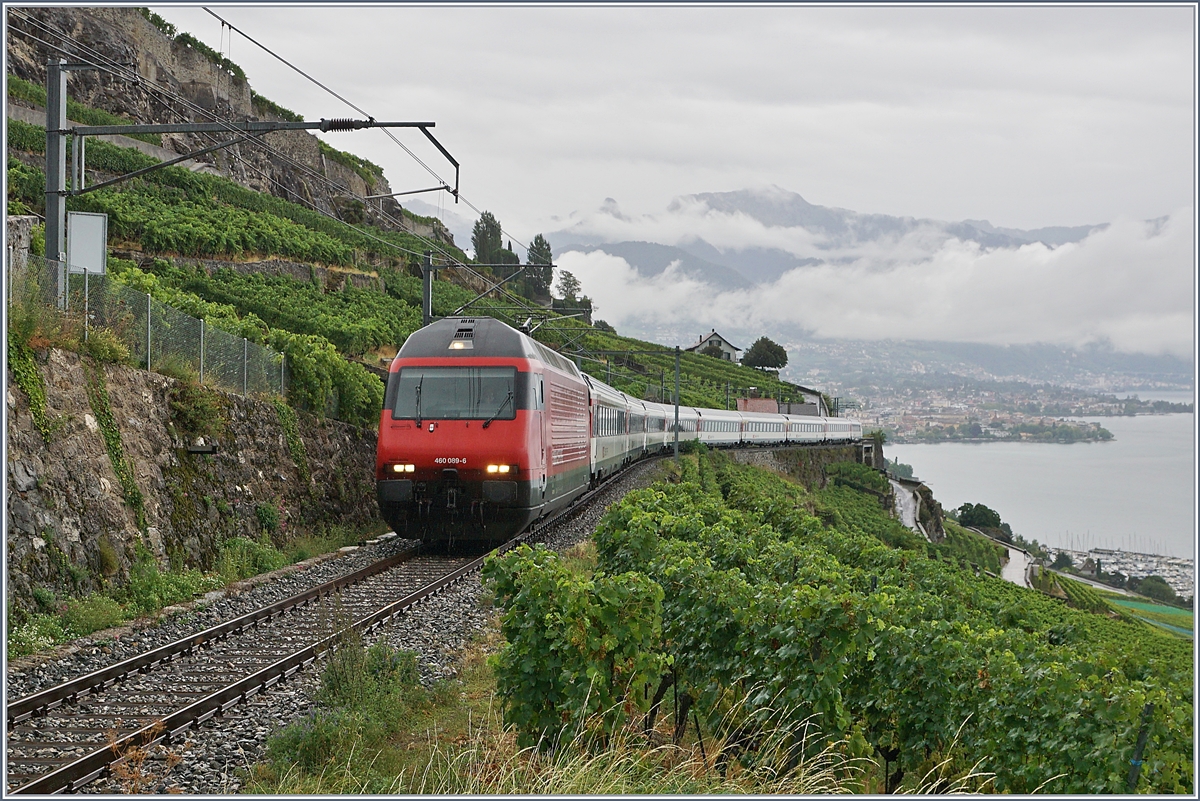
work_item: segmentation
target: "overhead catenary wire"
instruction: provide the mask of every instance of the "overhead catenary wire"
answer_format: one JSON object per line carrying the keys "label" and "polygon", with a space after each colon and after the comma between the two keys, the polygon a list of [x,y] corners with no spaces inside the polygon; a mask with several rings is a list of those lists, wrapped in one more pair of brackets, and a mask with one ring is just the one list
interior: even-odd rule
{"label": "overhead catenary wire", "polygon": [[[225,25],[245,38],[271,56],[287,66],[352,109],[368,117],[373,118],[369,113],[290,62],[286,59],[215,13],[205,6],[205,11]],[[444,186],[448,186],[447,182],[397,138],[391,131],[384,129],[384,133],[398,145]],[[455,196],[473,210],[479,217],[484,213],[466,197],[459,193]],[[500,227],[502,234],[511,240],[524,241]]]}
{"label": "overhead catenary wire", "polygon": [[[19,28],[12,29],[63,55],[83,60],[120,79],[132,81],[144,90],[169,113],[184,116],[181,112],[152,96],[156,93],[179,103],[186,108],[217,123],[228,123],[217,115],[181,96],[159,87],[146,87],[137,71],[131,71],[67,35],[24,15],[16,15],[23,20],[75,46],[76,51],[63,49]],[[235,152],[234,156],[244,167],[248,167],[296,199],[298,203],[384,245],[407,254],[419,256],[423,254],[371,234],[321,209],[311,201],[299,195]],[[254,141],[257,146],[289,165],[355,199],[363,199],[348,188],[300,163],[263,141]],[[415,232],[407,232],[454,265],[459,265],[459,261],[439,244]],[[402,223],[381,210],[376,210],[380,217],[403,229]],[[228,128],[232,133],[237,131],[230,124]],[[90,55],[90,60],[80,52]],[[213,134],[201,134],[214,138]]]}
{"label": "overhead catenary wire", "polygon": [[[29,18],[22,19],[75,46],[75,51],[65,50],[18,28],[13,30],[67,56],[82,59],[81,52],[91,55],[90,63],[120,79],[129,80],[145,89],[139,75],[63,33]],[[322,209],[313,202],[301,196],[252,163],[235,153],[238,161],[284,191],[285,195],[295,197],[299,204],[385,246],[406,254],[419,256],[423,254],[374,235],[355,226]],[[353,197],[359,197],[349,189],[259,140],[251,141],[271,155],[335,189]],[[149,96],[171,114],[183,114],[153,95],[156,93],[179,103],[186,108],[219,123],[228,123],[214,114],[183,97],[153,86],[149,91]],[[456,258],[440,245],[414,232],[408,233],[440,254],[447,261],[445,265],[464,270],[484,282],[487,278]],[[519,304],[528,312],[537,311],[526,299],[501,287],[500,292]],[[381,217],[403,227],[399,222],[385,212],[378,210]],[[231,124],[226,124],[229,131],[237,131]]]}
{"label": "overhead catenary wire", "polygon": [[[73,51],[62,48],[16,26],[12,30],[64,55],[83,60],[119,79],[132,82],[146,93],[169,113],[184,116],[181,112],[153,95],[157,94],[179,104],[184,108],[218,123],[226,124],[231,132],[236,132],[232,125],[212,112],[179,95],[157,86],[147,85],[136,70],[112,59],[66,34],[14,9],[14,17],[58,38],[74,47]],[[366,237],[398,252],[418,256],[422,254],[367,232],[318,207],[314,202],[304,198],[237,153],[233,155],[243,167],[248,167],[306,207]],[[256,137],[251,143],[270,154],[319,181],[345,194],[360,200],[364,199],[344,186],[300,163]],[[451,266],[464,270],[479,279],[486,281],[486,277],[457,259],[439,244],[415,232],[408,233],[440,255]],[[526,299],[500,286],[501,295],[509,298],[531,312],[542,311]],[[276,56],[305,77],[366,116],[370,115],[280,57]],[[403,223],[379,209],[374,211],[403,230]],[[463,197],[464,202],[478,213],[477,208]],[[247,39],[267,49],[247,36]]]}
{"label": "overhead catenary wire", "polygon": [[[222,26],[228,26],[231,32],[236,32],[261,49],[354,110],[369,118],[374,119],[369,113],[287,60],[218,15],[209,8],[203,7],[205,11],[221,22]],[[428,172],[444,185],[449,185],[433,169],[422,160],[389,131],[385,130],[386,134]]]}

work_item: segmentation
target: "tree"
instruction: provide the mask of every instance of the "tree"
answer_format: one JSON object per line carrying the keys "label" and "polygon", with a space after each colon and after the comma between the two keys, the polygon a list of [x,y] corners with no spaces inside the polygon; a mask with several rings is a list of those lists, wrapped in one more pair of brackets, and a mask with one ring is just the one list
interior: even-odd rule
{"label": "tree", "polygon": [[999,529],[1001,525],[1001,519],[998,513],[982,504],[975,504],[965,503],[959,509],[959,523],[964,526],[985,529]]}
{"label": "tree", "polygon": [[496,254],[496,258],[494,263],[508,265],[520,265],[520,260],[513,250],[510,241],[506,249],[500,249]]}
{"label": "tree", "polygon": [[1174,603],[1178,601],[1175,591],[1161,576],[1151,575],[1143,578],[1134,585],[1130,581],[1130,586],[1139,594],[1168,603]]}
{"label": "tree", "polygon": [[528,247],[528,264],[533,266],[527,268],[530,285],[536,295],[548,296],[553,279],[553,270],[552,266],[553,258],[551,247],[543,235],[538,233]]}
{"label": "tree", "polygon": [[1071,556],[1064,551],[1058,551],[1054,560],[1051,566],[1054,570],[1063,571],[1073,567],[1073,560]]}
{"label": "tree", "polygon": [[561,297],[565,300],[575,302],[581,289],[580,283],[570,271],[562,271],[558,283],[557,287]]}
{"label": "tree", "polygon": [[475,255],[475,261],[482,264],[500,263],[499,253],[503,249],[501,225],[491,212],[484,211],[474,225],[472,233],[472,245]]}
{"label": "tree", "polygon": [[714,342],[710,342],[700,351],[700,355],[710,356],[711,357],[721,359],[723,358],[723,350]]}
{"label": "tree", "polygon": [[601,331],[609,333],[616,334],[616,331],[614,327],[602,319],[598,319],[593,323],[593,327]]}
{"label": "tree", "polygon": [[779,369],[786,366],[788,359],[786,349],[764,336],[759,338],[746,353],[742,360],[743,365],[752,367],[774,369]]}

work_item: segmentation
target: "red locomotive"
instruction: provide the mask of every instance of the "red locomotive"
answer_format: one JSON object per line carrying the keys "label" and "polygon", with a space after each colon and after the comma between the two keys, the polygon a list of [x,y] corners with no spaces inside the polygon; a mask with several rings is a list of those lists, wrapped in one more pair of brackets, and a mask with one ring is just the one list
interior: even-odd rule
{"label": "red locomotive", "polygon": [[383,518],[396,530],[435,540],[473,539],[504,540],[533,521],[566,505],[588,488],[590,480],[588,388],[575,364],[505,324],[490,318],[452,318],[438,321],[410,335],[392,363],[380,422],[376,470],[377,493]]}

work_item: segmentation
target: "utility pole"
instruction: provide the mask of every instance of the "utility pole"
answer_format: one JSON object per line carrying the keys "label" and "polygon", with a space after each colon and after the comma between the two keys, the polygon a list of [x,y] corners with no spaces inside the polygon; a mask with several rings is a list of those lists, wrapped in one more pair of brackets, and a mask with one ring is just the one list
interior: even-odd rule
{"label": "utility pole", "polygon": [[64,268],[65,256],[65,223],[66,217],[64,188],[66,173],[66,140],[64,132],[67,126],[66,109],[66,60],[55,57],[47,61],[46,103],[45,196],[46,216],[45,249],[47,258],[57,262],[57,302],[59,309],[66,307],[68,277]]}
{"label": "utility pole", "polygon": [[679,417],[680,373],[680,356],[681,352],[679,346],[675,346],[675,412],[674,417],[675,421],[674,430],[674,458],[677,465],[679,457]]}
{"label": "utility pole", "polygon": [[[46,256],[59,264],[58,305],[64,309],[67,297],[67,267],[65,263],[66,214],[65,201],[67,196],[83,194],[187,159],[242,142],[252,136],[274,131],[291,130],[349,131],[370,128],[418,128],[455,167],[455,188],[443,187],[458,199],[459,164],[428,130],[437,124],[433,122],[382,122],[374,120],[333,119],[308,122],[280,121],[225,121],[206,123],[95,125],[75,125],[69,128],[66,112],[67,91],[66,74],[68,70],[96,69],[92,64],[70,63],[58,57],[47,60],[46,99],[46,154],[45,165],[46,191]],[[236,138],[88,187],[84,186],[84,138],[88,136],[140,133],[223,133],[242,134]],[[71,165],[77,181],[71,190],[66,189],[66,137],[73,134],[78,163]]]}

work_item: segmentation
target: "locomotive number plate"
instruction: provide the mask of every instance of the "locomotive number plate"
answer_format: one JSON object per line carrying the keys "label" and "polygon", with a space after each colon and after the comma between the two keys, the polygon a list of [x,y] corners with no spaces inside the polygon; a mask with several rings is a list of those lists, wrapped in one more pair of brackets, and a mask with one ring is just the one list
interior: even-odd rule
{"label": "locomotive number plate", "polygon": [[464,457],[439,457],[434,459],[435,464],[453,464],[466,465],[468,460]]}

